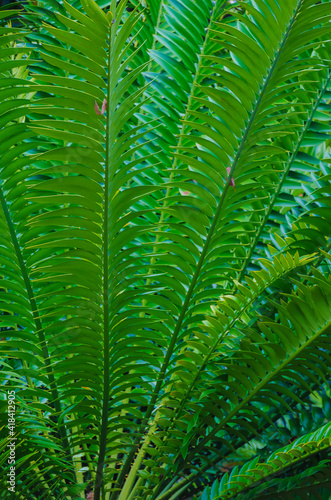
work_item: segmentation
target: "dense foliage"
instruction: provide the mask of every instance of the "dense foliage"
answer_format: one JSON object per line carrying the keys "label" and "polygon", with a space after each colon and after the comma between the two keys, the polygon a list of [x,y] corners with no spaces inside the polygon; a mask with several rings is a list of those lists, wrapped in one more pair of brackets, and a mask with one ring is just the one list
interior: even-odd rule
{"label": "dense foliage", "polygon": [[[331,162],[329,133],[331,129],[331,1],[308,0],[80,0],[32,0],[19,9],[14,5],[0,9],[0,175],[1,427],[1,494],[3,499],[48,500],[88,498],[107,500],[330,499],[331,393],[329,379],[331,368]],[[11,466],[12,449],[7,445],[15,439],[15,466]],[[13,469],[16,486],[9,488]],[[7,422],[15,412],[15,427]]]}

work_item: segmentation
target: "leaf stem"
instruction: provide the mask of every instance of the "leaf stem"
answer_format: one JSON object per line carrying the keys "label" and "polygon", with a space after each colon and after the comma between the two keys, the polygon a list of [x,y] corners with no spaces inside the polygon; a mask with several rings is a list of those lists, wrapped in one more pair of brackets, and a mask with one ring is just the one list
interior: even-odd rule
{"label": "leaf stem", "polygon": [[[7,204],[1,186],[0,188],[0,201],[5,217],[15,251],[28,296],[35,325],[41,347],[52,396],[53,403],[57,414],[61,415],[61,406],[54,376],[52,370],[46,341],[36,302],[28,273],[15,230]],[[64,450],[72,463],[72,458],[70,454],[70,449],[65,427],[63,424],[58,424],[59,430],[63,445]],[[56,424],[57,422],[57,417],[50,417]]]}
{"label": "leaf stem", "polygon": [[310,125],[313,119],[314,115],[327,88],[330,82],[331,76],[331,72],[330,72],[325,84],[322,89],[318,96],[304,127],[301,133],[296,146],[289,159],[286,167],[283,173],[279,183],[272,197],[271,201],[262,221],[251,245],[248,255],[245,259],[245,261],[238,278],[238,281],[241,282],[243,278],[247,268],[250,262],[254,251],[258,243],[263,230],[265,226],[269,219],[271,212],[286,179],[292,165],[301,146],[301,144]]}

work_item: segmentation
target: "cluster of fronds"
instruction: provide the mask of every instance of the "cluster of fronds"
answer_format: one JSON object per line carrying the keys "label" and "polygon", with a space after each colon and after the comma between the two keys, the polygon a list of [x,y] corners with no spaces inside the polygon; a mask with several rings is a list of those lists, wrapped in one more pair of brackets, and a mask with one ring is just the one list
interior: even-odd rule
{"label": "cluster of fronds", "polygon": [[[330,70],[331,1],[308,0],[149,0],[94,1],[30,0],[22,10],[0,10],[0,274],[2,387],[1,480],[2,498],[45,500],[88,498],[114,500],[226,499],[327,498],[330,488],[330,387],[331,293],[330,252],[331,245]],[[10,469],[7,418],[7,390],[16,391],[16,490],[8,490],[7,475]],[[313,434],[300,423],[318,396],[322,401]],[[287,445],[281,442],[280,422],[285,422]],[[274,433],[274,445],[264,446],[268,439]]]}

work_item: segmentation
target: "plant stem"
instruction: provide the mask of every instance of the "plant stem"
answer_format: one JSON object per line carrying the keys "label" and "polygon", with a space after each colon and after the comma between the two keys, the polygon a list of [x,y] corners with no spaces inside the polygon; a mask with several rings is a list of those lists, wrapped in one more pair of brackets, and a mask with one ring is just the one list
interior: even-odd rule
{"label": "plant stem", "polygon": [[[103,336],[103,358],[104,362],[103,375],[103,401],[101,423],[101,428],[99,450],[99,455],[96,474],[94,494],[94,500],[100,500],[101,490],[103,483],[103,473],[107,442],[108,423],[109,385],[110,366],[109,353],[110,344],[109,317],[109,264],[108,260],[109,242],[109,189],[111,162],[112,118],[115,110],[111,98],[113,90],[113,73],[112,69],[113,63],[113,48],[115,36],[115,30],[110,28],[109,39],[108,68],[107,100],[108,105],[106,123],[106,147],[105,170],[104,200],[103,223]],[[113,19],[116,15],[116,7],[113,13]]]}
{"label": "plant stem", "polygon": [[157,425],[155,422],[151,427],[140,450],[132,467],[129,474],[127,479],[122,489],[118,500],[128,500],[129,496],[131,492],[131,488],[133,484],[141,464],[144,458],[146,451],[151,439],[151,437],[155,432]]}

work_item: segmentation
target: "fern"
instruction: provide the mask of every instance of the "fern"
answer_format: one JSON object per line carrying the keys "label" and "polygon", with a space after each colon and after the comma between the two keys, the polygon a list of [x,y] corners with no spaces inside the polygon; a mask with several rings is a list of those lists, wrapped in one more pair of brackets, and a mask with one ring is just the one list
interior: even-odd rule
{"label": "fern", "polygon": [[[200,0],[80,0],[31,0],[20,10],[0,9],[0,195],[1,409],[1,484],[3,498],[36,499],[152,500],[246,498],[328,498],[330,465],[329,380],[331,362],[330,195],[330,2],[310,0]],[[16,426],[8,425],[8,393],[16,396]],[[8,437],[15,442],[15,487],[7,487],[12,464]],[[313,405],[318,415],[311,433],[304,420]]]}

